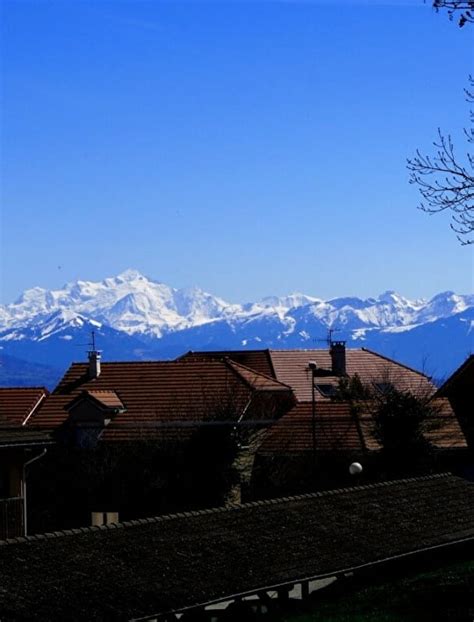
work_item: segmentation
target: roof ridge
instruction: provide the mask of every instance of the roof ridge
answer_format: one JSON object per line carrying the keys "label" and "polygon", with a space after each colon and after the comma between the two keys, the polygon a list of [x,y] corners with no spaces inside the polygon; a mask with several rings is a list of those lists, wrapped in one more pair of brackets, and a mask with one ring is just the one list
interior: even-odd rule
{"label": "roof ridge", "polygon": [[260,500],[237,505],[232,505],[179,512],[146,518],[137,519],[106,525],[82,527],[56,531],[47,533],[0,540],[0,546],[19,544],[57,538],[118,529],[122,529],[150,524],[155,524],[179,518],[189,518],[235,511],[241,511],[249,508],[269,506],[299,500],[321,498],[350,492],[380,488],[414,482],[418,482],[453,477],[460,479],[449,472],[443,472],[424,476],[400,479],[347,487],[297,495]]}
{"label": "roof ridge", "polygon": [[[282,348],[278,349],[272,348],[267,349],[270,353],[273,352],[281,353],[282,352],[324,352],[329,353],[330,349],[328,348]],[[358,348],[346,348],[346,352],[360,351],[365,349],[362,347]]]}
{"label": "roof ridge", "polygon": [[219,356],[222,358],[226,357],[229,353],[232,354],[243,354],[247,353],[264,352],[269,349],[259,348],[257,349],[233,349],[211,350],[190,350],[176,359],[174,360],[178,360],[184,356],[189,355],[201,355],[199,354],[208,355],[214,355]]}
{"label": "roof ridge", "polygon": [[443,391],[450,386],[455,379],[468,367],[471,362],[474,362],[474,354],[469,354],[467,357],[452,373],[443,383],[437,390],[435,396]]}
{"label": "roof ridge", "polygon": [[[150,359],[148,360],[124,360],[102,361],[101,364],[102,365],[131,364],[136,365],[156,363],[179,363],[182,361],[175,359]],[[84,361],[74,361],[69,365],[71,366],[75,365],[88,366],[88,362]]]}
{"label": "roof ridge", "polygon": [[273,352],[279,353],[284,352],[313,352],[315,351],[328,352],[328,348],[310,348],[283,348],[277,349],[273,348],[269,348],[268,351],[270,354]]}
{"label": "roof ridge", "polygon": [[[193,361],[183,356],[173,359],[161,359],[139,360],[106,361],[101,362],[101,366],[116,365],[141,365],[158,364],[169,365],[173,364],[180,365],[187,365],[192,364]],[[88,367],[88,362],[80,362],[76,361],[71,363],[70,368],[74,365]],[[215,362],[222,362],[222,359],[228,358],[226,354],[219,357],[215,356]],[[202,359],[208,361],[209,357],[205,356],[206,352],[202,352]],[[197,359],[201,353],[201,352],[191,352]]]}

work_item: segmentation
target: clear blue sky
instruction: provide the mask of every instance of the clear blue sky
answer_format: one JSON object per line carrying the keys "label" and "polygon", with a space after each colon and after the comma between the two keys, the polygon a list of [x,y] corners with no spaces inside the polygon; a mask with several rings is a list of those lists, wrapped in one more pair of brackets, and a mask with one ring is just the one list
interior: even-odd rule
{"label": "clear blue sky", "polygon": [[298,291],[323,297],[354,294],[368,297],[390,288],[410,296],[429,296],[441,290],[473,291],[473,248],[461,247],[449,227],[449,215],[430,217],[416,209],[419,192],[409,184],[404,161],[419,147],[428,152],[438,126],[450,130],[463,153],[462,131],[469,114],[462,92],[474,67],[474,26],[461,29],[421,0],[371,1],[203,2],[2,1],[3,42],[1,302],[10,302],[27,286],[58,287],[70,279],[100,279],[131,267],[176,287],[196,285],[235,302]]}

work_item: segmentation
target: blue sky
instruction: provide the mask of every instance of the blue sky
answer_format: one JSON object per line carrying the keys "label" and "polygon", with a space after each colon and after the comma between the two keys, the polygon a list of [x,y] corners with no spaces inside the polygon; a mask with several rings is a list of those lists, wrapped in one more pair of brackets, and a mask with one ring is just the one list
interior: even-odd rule
{"label": "blue sky", "polygon": [[449,227],[449,215],[430,217],[416,209],[419,193],[408,182],[405,160],[419,147],[429,153],[438,126],[450,131],[463,154],[462,128],[469,114],[462,92],[474,67],[473,27],[460,28],[421,0],[389,2],[356,1],[218,2],[87,2],[3,1],[1,302],[10,302],[27,286],[57,287],[76,278],[99,280],[133,266],[153,278],[178,287],[196,285],[230,300],[241,301],[298,291],[323,297],[342,295],[370,296],[391,288],[411,297],[428,296],[449,288],[464,294],[473,291],[473,249],[460,246]]}

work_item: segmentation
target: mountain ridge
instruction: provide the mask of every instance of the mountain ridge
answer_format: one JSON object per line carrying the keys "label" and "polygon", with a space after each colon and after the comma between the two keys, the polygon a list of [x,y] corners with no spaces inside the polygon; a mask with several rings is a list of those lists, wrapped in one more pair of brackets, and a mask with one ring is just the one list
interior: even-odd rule
{"label": "mountain ridge", "polygon": [[147,358],[174,357],[189,349],[319,347],[332,329],[336,337],[347,341],[349,347],[371,347],[385,354],[396,351],[401,362],[420,368],[422,358],[431,357],[438,372],[444,375],[451,372],[473,348],[474,326],[474,294],[459,295],[451,291],[441,292],[430,298],[409,299],[392,290],[387,290],[375,298],[339,297],[328,300],[300,293],[294,293],[284,296],[268,296],[258,301],[239,304],[228,302],[197,287],[178,289],[148,278],[136,270],[129,269],[114,277],[108,277],[99,282],[79,280],[71,282],[56,290],[34,287],[22,293],[15,302],[0,306],[0,353],[36,363],[64,366],[76,358],[78,345],[86,348],[92,329],[96,332],[105,357],[112,355],[137,360]]}

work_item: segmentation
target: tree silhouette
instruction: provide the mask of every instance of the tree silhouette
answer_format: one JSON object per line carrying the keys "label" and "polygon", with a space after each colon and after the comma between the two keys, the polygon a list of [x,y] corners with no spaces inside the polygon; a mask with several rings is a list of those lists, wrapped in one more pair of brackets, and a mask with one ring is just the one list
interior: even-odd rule
{"label": "tree silhouette", "polygon": [[437,11],[440,9],[447,9],[449,17],[451,20],[458,16],[458,24],[461,28],[467,23],[474,23],[474,0],[433,0],[433,6]]}
{"label": "tree silhouette", "polygon": [[[474,154],[468,151],[464,159],[459,157],[455,150],[453,142],[450,134],[445,134],[438,128],[438,138],[433,144],[436,150],[433,155],[424,155],[418,150],[413,158],[407,160],[407,167],[410,172],[410,183],[417,185],[422,196],[422,201],[418,207],[422,210],[429,213],[435,213],[448,210],[452,215],[451,227],[455,232],[461,244],[469,244],[474,242],[470,236],[474,231]],[[474,144],[474,111],[470,110],[470,127],[463,129],[468,145]],[[469,77],[470,88],[465,89],[466,101],[474,104],[474,77]]]}

